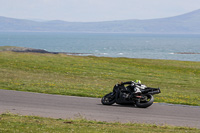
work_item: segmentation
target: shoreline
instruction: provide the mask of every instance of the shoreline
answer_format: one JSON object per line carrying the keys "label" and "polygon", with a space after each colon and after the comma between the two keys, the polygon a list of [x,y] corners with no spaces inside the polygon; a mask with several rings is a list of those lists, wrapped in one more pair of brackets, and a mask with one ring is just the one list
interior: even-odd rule
{"label": "shoreline", "polygon": [[[109,57],[111,56],[101,56],[101,54],[87,53],[81,53],[65,52],[51,52],[44,49],[40,49],[30,48],[25,47],[9,46],[0,46],[0,52],[7,51],[15,52],[24,53],[34,53],[49,54],[62,54],[76,56],[88,56],[103,57]],[[173,53],[169,53],[167,54],[182,55],[200,55],[200,53],[190,52],[175,52]],[[176,60],[178,61],[185,61],[198,62],[200,61],[184,60]],[[130,57],[111,57],[113,58],[132,58]],[[139,59],[153,59],[151,58],[136,58]],[[174,60],[176,59],[160,59],[163,60]],[[160,60],[159,58],[158,60]]]}
{"label": "shoreline", "polygon": [[[95,55],[92,53],[79,53],[63,52],[50,52],[46,50],[42,49],[29,48],[23,47],[7,46],[0,46],[0,51],[5,51],[20,52],[28,52],[39,53],[43,53],[58,54],[62,54],[77,55]],[[170,54],[200,54],[200,53],[192,52],[177,52],[173,53]]]}
{"label": "shoreline", "polygon": [[74,55],[94,55],[91,53],[77,53],[63,52],[50,52],[43,49],[37,49],[31,48],[21,47],[7,46],[0,46],[1,47],[3,48],[0,49],[0,53],[2,51],[10,51],[14,52],[27,53],[41,53],[46,54],[44,53],[53,54],[59,54]]}

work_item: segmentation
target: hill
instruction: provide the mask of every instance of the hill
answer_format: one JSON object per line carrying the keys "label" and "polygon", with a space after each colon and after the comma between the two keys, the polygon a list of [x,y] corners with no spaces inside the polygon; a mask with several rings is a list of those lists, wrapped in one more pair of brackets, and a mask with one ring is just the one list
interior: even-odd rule
{"label": "hill", "polygon": [[173,17],[156,19],[140,20],[119,20],[115,21],[95,22],[70,22],[57,20],[41,22],[29,20],[21,19],[17,19],[4,17],[0,17],[0,32],[21,32],[25,31],[32,32],[42,32],[40,31],[47,32],[103,32],[110,33],[114,32],[115,33],[119,32],[124,33],[179,33],[188,33],[199,34],[200,32],[200,9],[195,11],[181,15]]}
{"label": "hill", "polygon": [[42,93],[66,95],[93,97],[101,97],[112,91],[113,87],[117,82],[139,79],[143,82],[142,83],[150,87],[161,87],[161,94],[155,96],[156,102],[195,105],[200,106],[200,97],[199,93],[200,79],[200,62],[181,61],[163,60],[141,59],[119,58],[84,56],[74,56],[63,54],[58,54],[31,52],[17,52],[5,51],[5,49],[24,49],[25,48],[11,47],[0,47],[0,49],[4,49],[0,54],[0,70],[2,74],[0,74],[0,89],[36,92]]}

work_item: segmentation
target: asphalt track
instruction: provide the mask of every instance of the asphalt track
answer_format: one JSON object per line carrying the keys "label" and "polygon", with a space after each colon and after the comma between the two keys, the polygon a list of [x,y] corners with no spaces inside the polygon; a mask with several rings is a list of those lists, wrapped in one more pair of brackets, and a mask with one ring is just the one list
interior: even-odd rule
{"label": "asphalt track", "polygon": [[115,104],[111,106],[102,105],[99,98],[95,98],[77,97],[71,96],[53,95],[36,93],[26,92],[13,91],[9,90],[0,90],[0,113],[10,112],[25,115],[33,115],[45,117],[58,118],[85,118],[89,120],[105,121],[112,122],[120,122],[124,123],[128,122],[147,123],[163,125],[167,124],[168,125],[183,126],[200,128],[200,107],[190,106],[175,105],[155,103],[148,108],[144,109],[131,106],[124,106]]}

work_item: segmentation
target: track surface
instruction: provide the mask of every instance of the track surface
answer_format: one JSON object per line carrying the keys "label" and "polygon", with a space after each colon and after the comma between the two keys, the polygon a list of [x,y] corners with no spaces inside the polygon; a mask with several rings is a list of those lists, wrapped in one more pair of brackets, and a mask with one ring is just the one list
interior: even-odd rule
{"label": "track surface", "polygon": [[16,113],[24,115],[33,115],[45,117],[60,118],[78,118],[82,117],[91,120],[103,121],[114,122],[132,122],[158,124],[164,124],[180,126],[184,126],[200,128],[200,107],[187,106],[164,104],[155,103],[147,109],[138,108],[131,106],[123,106],[115,104],[111,106],[102,105],[99,98],[92,98],[80,97],[68,96],[54,95],[35,93],[14,91],[8,90],[0,90],[0,113],[10,112],[12,113]]}

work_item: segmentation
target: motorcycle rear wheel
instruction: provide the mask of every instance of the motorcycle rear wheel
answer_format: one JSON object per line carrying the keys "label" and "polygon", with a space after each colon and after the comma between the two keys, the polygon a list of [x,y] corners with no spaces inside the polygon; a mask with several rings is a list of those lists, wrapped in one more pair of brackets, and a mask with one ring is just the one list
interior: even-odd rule
{"label": "motorcycle rear wheel", "polygon": [[154,97],[150,94],[148,94],[144,95],[144,98],[142,99],[137,100],[135,104],[136,104],[137,107],[142,108],[146,108],[152,105],[154,101]]}
{"label": "motorcycle rear wheel", "polygon": [[106,95],[101,99],[101,103],[104,105],[111,105],[115,103],[116,102],[115,99],[115,94],[114,96],[113,92],[110,93]]}

